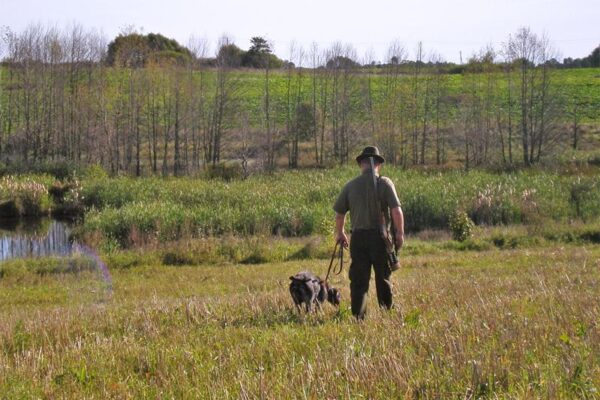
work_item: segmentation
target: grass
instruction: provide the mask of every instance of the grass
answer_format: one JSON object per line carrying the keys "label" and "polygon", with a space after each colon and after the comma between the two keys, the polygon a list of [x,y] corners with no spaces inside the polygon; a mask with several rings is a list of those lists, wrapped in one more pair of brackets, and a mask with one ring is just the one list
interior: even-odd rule
{"label": "grass", "polygon": [[[76,231],[79,238],[106,249],[152,245],[184,239],[233,236],[286,237],[329,236],[333,229],[333,212],[331,208],[344,183],[358,174],[356,168],[346,167],[327,170],[282,171],[268,175],[264,174],[228,181],[206,178],[111,178],[103,174],[89,174],[68,183],[55,182],[52,177],[35,175],[5,176],[0,182],[0,210],[9,216],[51,214],[84,215],[84,224]],[[600,179],[597,173],[570,172],[566,173],[535,170],[507,173],[494,173],[482,171],[457,171],[435,172],[398,169],[387,165],[382,172],[395,182],[405,216],[405,228],[408,232],[448,229],[450,216],[464,211],[478,226],[500,226],[513,225],[544,226],[558,223],[569,224],[573,221],[595,222],[600,215]]]}
{"label": "grass", "polygon": [[35,175],[13,176],[9,175],[0,177],[0,218],[13,218],[26,216],[33,217],[48,214],[51,202],[48,190],[52,178],[46,175]]}
{"label": "grass", "polygon": [[2,398],[361,398],[446,398],[450,397],[489,398],[595,398],[600,388],[600,339],[599,320],[600,246],[590,244],[576,246],[568,244],[551,248],[535,246],[514,250],[408,252],[402,259],[404,268],[392,276],[397,308],[388,313],[377,310],[372,292],[367,321],[356,324],[348,313],[348,281],[345,274],[334,278],[333,284],[342,288],[344,302],[338,311],[327,305],[323,314],[302,318],[295,314],[287,291],[288,275],[306,267],[324,275],[326,264],[324,260],[278,262],[254,265],[222,264],[199,266],[162,266],[145,262],[126,268],[112,268],[113,292],[105,291],[97,275],[88,270],[42,274],[37,271],[7,271],[0,280],[0,393]]}
{"label": "grass", "polygon": [[[347,167],[326,171],[311,170],[278,172],[272,175],[257,175],[245,180],[224,181],[196,178],[161,179],[157,178],[107,178],[82,181],[82,196],[90,210],[86,215],[82,234],[113,243],[117,246],[126,247],[141,241],[166,241],[189,237],[198,237],[231,234],[241,235],[286,236],[329,235],[333,228],[333,212],[331,208],[344,182],[357,175],[356,169]],[[439,172],[407,171],[386,167],[383,173],[395,181],[405,215],[407,232],[415,232],[426,229],[447,229],[449,216],[456,211],[465,211],[478,225],[543,224],[573,220],[594,221],[600,214],[600,181],[597,175],[567,175],[551,172],[531,171],[501,174],[480,171],[462,172]]]}

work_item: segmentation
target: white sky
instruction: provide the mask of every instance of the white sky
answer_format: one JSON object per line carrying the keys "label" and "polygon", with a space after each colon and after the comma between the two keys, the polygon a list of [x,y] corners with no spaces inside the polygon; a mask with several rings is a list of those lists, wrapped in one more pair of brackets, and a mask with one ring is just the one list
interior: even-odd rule
{"label": "white sky", "polygon": [[450,61],[458,61],[461,50],[464,60],[487,44],[492,44],[496,48],[521,26],[529,26],[535,33],[548,35],[561,57],[586,57],[600,42],[600,0],[424,0],[420,1],[352,0],[308,0],[291,2],[268,0],[167,0],[0,0],[0,24],[18,32],[31,23],[55,24],[62,27],[77,21],[85,27],[101,29],[109,40],[127,26],[133,25],[145,33],[156,32],[175,39],[185,46],[191,34],[209,39],[213,44],[224,32],[233,38],[238,46],[247,50],[251,36],[264,36],[274,44],[275,53],[282,58],[289,58],[290,42],[295,41],[307,49],[314,41],[324,48],[336,41],[353,44],[361,60],[370,51],[376,60],[384,60],[388,44],[393,40],[399,40],[414,58],[416,43],[422,41],[426,55],[435,52]]}

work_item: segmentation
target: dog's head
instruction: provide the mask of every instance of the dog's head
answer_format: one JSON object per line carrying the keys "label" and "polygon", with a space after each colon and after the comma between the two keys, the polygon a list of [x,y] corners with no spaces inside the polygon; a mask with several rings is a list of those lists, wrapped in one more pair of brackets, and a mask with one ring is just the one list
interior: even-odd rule
{"label": "dog's head", "polygon": [[330,286],[327,290],[327,300],[332,304],[338,307],[341,301],[341,294],[339,290],[335,288],[331,287]]}

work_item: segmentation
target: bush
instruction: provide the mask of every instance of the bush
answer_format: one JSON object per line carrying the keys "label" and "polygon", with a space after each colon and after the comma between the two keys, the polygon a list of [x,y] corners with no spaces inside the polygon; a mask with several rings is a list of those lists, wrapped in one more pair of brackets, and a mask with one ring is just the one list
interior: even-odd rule
{"label": "bush", "polygon": [[84,211],[84,205],[81,184],[77,179],[71,182],[64,183],[57,181],[50,187],[48,191],[53,201],[54,205],[51,213],[56,216],[75,217],[83,215]]}
{"label": "bush", "polygon": [[587,179],[578,178],[577,181],[571,184],[569,194],[570,194],[569,201],[574,211],[576,217],[585,220],[600,215],[600,192],[598,188],[597,182]]}
{"label": "bush", "polygon": [[92,164],[86,168],[84,174],[84,178],[87,180],[97,180],[108,179],[108,174],[104,168],[101,165],[97,164]]}
{"label": "bush", "polygon": [[521,214],[519,209],[515,206],[511,197],[515,192],[512,190],[507,190],[500,185],[496,186],[489,185],[483,190],[478,192],[477,196],[471,207],[469,214],[470,218],[478,225],[494,225],[521,222]]}
{"label": "bush", "polygon": [[18,179],[12,176],[5,176],[0,179],[0,192],[1,212],[4,217],[39,216],[48,212],[51,202],[45,184],[35,177],[26,177],[23,179]]}
{"label": "bush", "polygon": [[241,179],[245,178],[245,175],[243,167],[240,163],[236,162],[223,162],[218,164],[209,166],[207,172],[208,178],[213,179],[221,179],[228,182],[237,179]]}
{"label": "bush", "polygon": [[449,220],[449,227],[452,233],[453,239],[457,241],[462,242],[472,237],[472,233],[474,226],[473,221],[469,217],[466,212],[462,211],[455,211],[451,216]]}

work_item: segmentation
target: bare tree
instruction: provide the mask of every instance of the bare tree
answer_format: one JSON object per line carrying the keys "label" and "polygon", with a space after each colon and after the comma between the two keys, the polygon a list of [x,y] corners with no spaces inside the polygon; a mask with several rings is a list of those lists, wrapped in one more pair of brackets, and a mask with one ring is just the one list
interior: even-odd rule
{"label": "bare tree", "polygon": [[206,69],[203,63],[209,53],[210,44],[207,38],[199,38],[192,36],[188,43],[188,47],[192,53],[194,58],[190,64],[189,81],[190,111],[189,110],[192,147],[192,167],[195,170],[200,168],[200,151],[201,147],[200,136],[200,132],[206,129],[206,116],[207,112],[206,107]]}
{"label": "bare tree", "polygon": [[352,99],[357,93],[356,77],[355,73],[358,66],[356,59],[356,53],[353,47],[349,45],[344,46],[340,43],[335,43],[330,49],[328,53],[326,68],[330,71],[332,77],[331,100],[331,114],[333,149],[334,158],[341,164],[348,163],[352,132],[351,125],[351,118],[353,106]]}
{"label": "bare tree", "polygon": [[554,54],[547,37],[543,36],[539,37],[528,28],[520,28],[515,35],[509,36],[508,42],[503,46],[508,59],[516,68],[518,77],[520,109],[519,119],[523,161],[525,165],[529,165],[540,160],[542,155],[554,142],[556,138],[556,96],[553,96],[552,73],[549,61],[553,58]]}
{"label": "bare tree", "polygon": [[401,71],[402,65],[406,60],[407,55],[405,49],[398,41],[394,41],[389,45],[387,53],[386,61],[383,68],[381,91],[374,102],[372,113],[374,122],[376,129],[375,135],[377,143],[384,151],[391,163],[395,164],[400,163],[402,164],[406,162],[406,146],[404,134],[406,120],[405,111],[405,95],[402,82]]}
{"label": "bare tree", "polygon": [[301,134],[302,134],[300,124],[302,117],[301,113],[303,109],[301,107],[303,96],[303,71],[302,67],[305,56],[304,50],[293,42],[290,48],[290,61],[287,67],[286,92],[286,141],[288,145],[288,167],[297,169],[299,156],[299,145]]}
{"label": "bare tree", "polygon": [[[230,65],[233,64],[230,53],[218,51],[216,59],[215,89],[209,113],[210,122],[204,142],[206,162],[215,165],[220,162],[224,130],[226,126],[226,119],[233,114],[235,97],[238,93],[240,89],[239,84],[239,79],[233,76]],[[219,41],[218,49],[234,43],[230,38],[223,36]]]}

